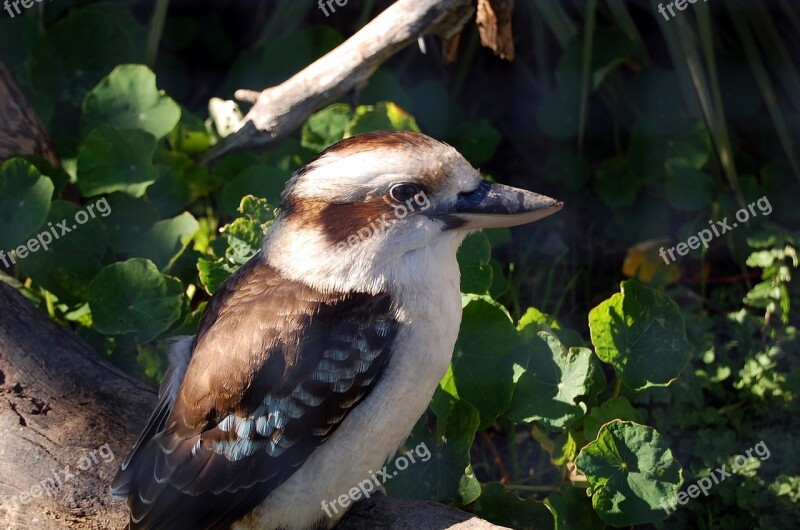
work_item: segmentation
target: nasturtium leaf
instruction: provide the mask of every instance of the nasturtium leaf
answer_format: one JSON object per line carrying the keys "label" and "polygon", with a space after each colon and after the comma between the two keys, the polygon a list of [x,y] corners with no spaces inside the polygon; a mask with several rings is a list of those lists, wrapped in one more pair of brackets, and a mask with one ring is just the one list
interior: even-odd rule
{"label": "nasturtium leaf", "polygon": [[401,83],[399,78],[388,67],[382,66],[370,76],[367,86],[359,93],[359,100],[367,104],[372,104],[388,101],[402,109],[412,109],[412,102],[406,89]]}
{"label": "nasturtium leaf", "polygon": [[350,135],[354,135],[366,132],[380,130],[388,131],[391,130],[404,130],[408,131],[421,132],[414,118],[400,107],[391,102],[383,102],[376,105],[362,105],[357,107],[349,130]]}
{"label": "nasturtium leaf", "polygon": [[169,142],[174,150],[183,153],[194,155],[202,152],[208,149],[212,143],[212,136],[205,124],[205,122],[183,107],[180,107],[180,118],[176,127],[172,129],[168,137]]}
{"label": "nasturtium leaf", "polygon": [[571,425],[581,418],[585,412],[585,405],[578,402],[578,398],[589,395],[592,379],[592,365],[594,361],[590,349],[571,347],[568,351],[554,335],[541,331],[538,336],[547,344],[548,348],[534,350],[527,369],[518,380],[508,412],[509,418],[515,422],[525,422],[538,421],[548,428],[562,429]]}
{"label": "nasturtium leaf", "polygon": [[659,188],[667,178],[666,171],[667,163],[680,163],[699,170],[705,165],[709,158],[711,150],[710,138],[708,132],[702,123],[688,120],[679,113],[667,117],[656,114],[642,117],[635,126],[631,137],[628,157],[633,172],[648,185]]}
{"label": "nasturtium leaf", "polygon": [[474,511],[477,515],[497,525],[518,530],[535,530],[552,528],[554,523],[552,516],[542,502],[538,502],[531,499],[522,499],[512,492],[508,491],[501,483],[493,482],[485,485],[481,494],[475,504]]}
{"label": "nasturtium leaf", "polygon": [[587,440],[594,440],[602,426],[607,423],[614,420],[622,420],[638,422],[642,420],[642,414],[633,407],[625,397],[618,397],[607,401],[598,406],[591,409],[589,413],[585,416],[583,426],[584,426],[583,433]]}
{"label": "nasturtium leaf", "polygon": [[544,501],[545,506],[550,510],[554,520],[554,526],[547,527],[556,530],[604,530],[606,526],[592,507],[589,499],[581,488],[570,488],[562,494],[551,494]]}
{"label": "nasturtium leaf", "polygon": [[150,133],[157,139],[163,138],[174,129],[181,115],[181,110],[176,102],[157,89],[155,74],[145,65],[128,64],[118,66],[85,96],[83,108],[84,129],[86,133],[103,124],[108,124],[120,129],[137,129]]}
{"label": "nasturtium leaf", "polygon": [[197,266],[201,282],[208,294],[213,294],[224,282],[231,275],[240,267],[233,263],[223,257],[213,261],[201,257],[198,261]]}
{"label": "nasturtium leaf", "polygon": [[662,505],[665,499],[670,500],[675,498],[682,483],[682,469],[657,431],[650,427],[631,422],[615,421],[602,426],[595,440],[582,449],[576,461],[577,469],[585,475],[591,487],[592,503],[596,511],[604,521],[618,527],[658,522],[668,517]]}
{"label": "nasturtium leaf", "polygon": [[[614,28],[610,29],[598,29],[594,31],[593,36],[591,62],[589,66],[591,73],[591,89],[594,90],[598,88],[607,74],[631,56],[635,47],[635,43],[626,33],[619,29]],[[583,67],[584,33],[578,33],[567,45],[557,68],[556,75],[560,85],[569,83],[571,78],[581,71]]]}
{"label": "nasturtium leaf", "polygon": [[43,224],[47,215],[54,188],[53,182],[47,177],[42,175],[32,164],[20,159],[11,159],[0,165],[0,250],[10,251],[17,245],[21,243],[39,227]]}
{"label": "nasturtium leaf", "polygon": [[[46,222],[35,237],[39,248],[19,261],[22,273],[44,288],[56,295],[62,302],[72,305],[85,300],[86,287],[101,267],[101,261],[107,250],[106,245],[107,237],[96,206],[92,208],[93,216],[89,214],[88,207],[81,208],[69,202],[58,200],[52,202]],[[46,249],[41,243],[50,240]],[[28,249],[32,248],[29,241]]]}
{"label": "nasturtium leaf", "polygon": [[621,284],[621,291],[594,308],[588,316],[592,342],[600,359],[614,366],[618,376],[628,388],[639,390],[653,386],[667,386],[679,375],[688,362],[692,348],[686,339],[684,320],[677,305],[663,293],[646,287],[638,281],[628,280]]}
{"label": "nasturtium leaf", "polygon": [[31,85],[38,99],[68,101],[73,107],[79,107],[85,94],[117,65],[123,63],[135,63],[144,60],[146,32],[133,15],[127,6],[113,3],[101,3],[73,9],[63,18],[57,21],[32,48],[30,69]]}
{"label": "nasturtium leaf", "polygon": [[582,190],[589,177],[589,168],[588,164],[582,156],[577,153],[567,149],[559,149],[550,153],[545,160],[543,171],[544,177],[550,182],[552,182],[569,191],[577,193]]}
{"label": "nasturtium leaf", "polygon": [[134,129],[126,130],[117,129],[109,125],[102,125],[91,132],[79,151],[77,166],[78,177],[76,185],[83,196],[87,197],[117,191],[121,191],[138,198],[144,195],[146,188],[156,180],[158,175],[152,160],[157,146],[155,138],[148,133]]}
{"label": "nasturtium leaf", "polygon": [[486,163],[493,158],[496,151],[502,139],[500,133],[490,124],[488,120],[483,119],[475,122],[465,123],[452,134],[448,137],[448,141],[455,148],[474,166],[478,166]]}
{"label": "nasturtium leaf", "polygon": [[627,159],[620,157],[614,157],[603,162],[597,171],[596,189],[606,204],[613,207],[631,205],[636,199],[638,190],[641,185],[641,179],[632,169]]}
{"label": "nasturtium leaf", "polygon": [[461,293],[486,294],[492,282],[493,272],[489,263],[491,258],[491,248],[487,236],[482,231],[469,235],[458,250],[457,257],[461,274]]}
{"label": "nasturtium leaf", "polygon": [[513,389],[513,367],[515,351],[519,346],[517,334],[508,314],[502,306],[487,296],[465,295],[462,321],[452,360],[453,376],[458,395],[469,402],[479,410],[481,429],[486,428],[494,422],[498,415],[506,410],[510,402]]}
{"label": "nasturtium leaf", "polygon": [[173,218],[158,221],[145,232],[136,245],[133,252],[134,256],[150,259],[159,269],[164,270],[183,252],[199,228],[199,223],[189,212],[185,212]]}
{"label": "nasturtium leaf", "polygon": [[676,208],[687,210],[698,210],[707,207],[713,200],[716,194],[716,187],[714,179],[708,174],[693,167],[678,159],[678,162],[667,162],[666,167],[667,178],[665,184],[665,195],[669,203]]}
{"label": "nasturtium leaf", "polygon": [[[148,187],[146,191],[146,197],[148,202],[157,208],[162,217],[168,217],[173,216],[184,210],[192,201],[192,190],[179,167],[157,163],[156,168],[158,172],[158,177],[155,183]],[[198,174],[207,173],[204,168]]]}
{"label": "nasturtium leaf", "polygon": [[265,165],[257,165],[249,167],[237,175],[225,184],[219,195],[220,210],[229,215],[235,215],[244,196],[251,195],[267,199],[272,204],[280,204],[281,193],[292,172]]}
{"label": "nasturtium leaf", "polygon": [[120,192],[110,194],[106,197],[110,211],[108,215],[102,218],[108,237],[110,247],[116,254],[130,254],[136,247],[140,239],[160,217],[155,207],[147,201],[134,198],[127,194]]}
{"label": "nasturtium leaf", "polygon": [[537,336],[540,331],[545,331],[554,335],[568,348],[573,347],[584,347],[586,345],[579,333],[563,327],[557,319],[548,314],[541,312],[538,308],[530,307],[520,319],[517,325],[517,329],[523,337],[528,338],[532,336]]}
{"label": "nasturtium leaf", "polygon": [[568,429],[559,433],[554,442],[554,448],[551,457],[552,462],[557,465],[564,465],[575,460],[579,451],[586,443],[586,439],[579,431],[575,431]]}
{"label": "nasturtium leaf", "polygon": [[[491,283],[489,291],[489,295],[496,300],[503,296],[511,290],[511,283],[505,275],[504,266],[499,260],[492,258],[489,263],[489,266],[491,270]],[[462,273],[462,280],[463,278],[463,271]]]}
{"label": "nasturtium leaf", "polygon": [[95,329],[105,334],[121,334],[134,333],[138,335],[140,343],[144,343],[156,338],[180,318],[183,305],[183,288],[181,282],[174,278],[161,274],[155,265],[148,260],[137,258],[122,262],[115,263],[104,267],[90,283],[87,298],[91,308]]}
{"label": "nasturtium leaf", "polygon": [[302,132],[302,146],[317,151],[321,151],[348,135],[352,114],[351,107],[347,104],[335,103],[310,116],[303,127]]}
{"label": "nasturtium leaf", "polygon": [[[433,499],[444,503],[467,504],[478,498],[481,492],[479,483],[475,477],[470,464],[470,450],[479,422],[477,410],[468,403],[461,400],[454,403],[448,412],[446,418],[440,419],[444,424],[443,436],[437,439],[425,425],[425,415],[417,424],[411,434],[397,454],[399,456],[410,450],[415,450],[416,463],[410,463],[407,469],[401,470],[392,465],[398,460],[390,458],[387,473],[393,477],[384,485],[391,496],[428,500]],[[420,452],[431,454],[424,461],[418,456]]]}

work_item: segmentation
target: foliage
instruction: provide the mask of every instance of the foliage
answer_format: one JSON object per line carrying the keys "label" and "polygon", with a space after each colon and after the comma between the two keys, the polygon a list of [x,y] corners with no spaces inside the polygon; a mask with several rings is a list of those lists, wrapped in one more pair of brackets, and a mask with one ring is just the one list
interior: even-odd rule
{"label": "foliage", "polygon": [[[1,268],[23,282],[26,295],[128,372],[156,384],[167,368],[162,342],[176,335],[194,333],[210,295],[258,250],[276,215],[282,188],[293,172],[334,141],[372,129],[421,131],[447,141],[492,175],[542,174],[542,180],[521,184],[567,200],[565,211],[526,234],[504,230],[470,235],[458,253],[464,314],[451,366],[405,445],[427,444],[434,456],[399,473],[387,485],[390,494],[451,503],[511,528],[790,528],[800,516],[800,466],[796,454],[800,345],[797,330],[798,167],[796,153],[798,76],[793,62],[780,60],[797,45],[775,37],[798,19],[792,7],[752,6],[752,16],[698,2],[669,23],[639,1],[520,2],[515,13],[521,52],[520,62],[537,73],[536,92],[499,93],[503,73],[475,51],[476,34],[466,34],[463,60],[443,77],[402,83],[410,57],[378,70],[353,102],[338,101],[312,115],[297,134],[258,154],[239,151],[206,168],[194,158],[219,140],[224,128],[205,113],[206,97],[191,97],[189,69],[196,53],[225,72],[222,92],[276,84],[340,43],[343,35],[333,24],[302,26],[310,7],[298,2],[278,2],[261,36],[246,50],[223,25],[192,12],[169,13],[165,35],[147,34],[140,2],[89,4],[60,0],[39,24],[32,16],[0,21],[2,59],[14,73],[51,134],[63,166],[56,169],[38,157],[16,157],[0,165],[0,249],[7,253],[53,233],[52,242]],[[768,197],[771,207],[674,264],[664,265],[657,248],[681,242],[760,197]],[[771,457],[752,461],[743,471],[671,513],[664,509],[679,492],[763,439]],[[149,41],[162,37],[157,62],[146,65]],[[507,106],[507,115],[487,110]]]}

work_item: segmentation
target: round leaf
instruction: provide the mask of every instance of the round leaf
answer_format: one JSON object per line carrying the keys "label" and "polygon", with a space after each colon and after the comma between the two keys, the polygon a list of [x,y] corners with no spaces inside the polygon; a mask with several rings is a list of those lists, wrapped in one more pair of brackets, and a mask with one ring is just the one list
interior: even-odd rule
{"label": "round leaf", "polygon": [[661,437],[653,428],[631,422],[615,421],[602,427],[596,439],[581,450],[576,461],[577,469],[585,475],[592,489],[592,503],[596,511],[605,522],[618,527],[657,522],[666,518],[667,514],[661,505],[665,499],[675,499],[682,482],[682,469]]}
{"label": "round leaf", "polygon": [[154,137],[148,133],[137,130],[120,130],[108,125],[102,125],[91,132],[80,150],[77,162],[77,187],[83,196],[91,196],[118,191],[122,191],[134,197],[142,197],[147,187],[157,179],[157,173],[152,161],[157,145]]}
{"label": "round leaf", "polygon": [[137,333],[141,342],[148,342],[167,330],[180,317],[183,300],[183,288],[178,280],[161,274],[153,263],[144,259],[137,258],[124,262],[115,263],[102,269],[89,286],[88,299],[93,316],[95,329],[106,334]]}
{"label": "round leaf", "polygon": [[[60,300],[71,304],[83,301],[87,285],[101,268],[101,261],[106,251],[107,235],[97,212],[102,211],[108,212],[108,202],[102,210],[98,207],[81,209],[71,203],[58,200],[52,203],[46,224],[37,235],[38,249],[19,261],[22,272],[44,288],[58,296]],[[83,224],[79,224],[76,217],[80,212],[79,219],[88,218]],[[87,212],[94,211],[94,218]],[[41,243],[47,243],[47,249]],[[28,248],[32,247],[29,241]]]}
{"label": "round leaf", "polygon": [[592,342],[600,359],[614,366],[618,376],[628,388],[639,390],[653,386],[667,386],[678,376],[688,362],[691,347],[686,338],[684,320],[676,304],[662,293],[648,288],[633,279],[621,283],[621,293],[616,294],[592,310],[588,316]]}
{"label": "round leaf", "polygon": [[85,96],[83,107],[83,112],[86,131],[90,131],[102,124],[109,124],[121,129],[138,129],[149,133],[158,139],[163,138],[173,130],[181,115],[180,107],[173,100],[157,89],[155,74],[146,65],[119,65]]}
{"label": "round leaf", "polygon": [[516,331],[508,315],[500,305],[489,298],[470,295],[464,308],[461,326],[452,361],[453,376],[458,395],[476,407],[479,411],[481,428],[485,428],[492,424],[500,413],[506,410],[510,402],[513,389],[513,369],[514,353],[519,344]]}
{"label": "round leaf", "polygon": [[54,188],[52,181],[48,178],[41,175],[35,167],[26,161],[17,159],[11,159],[0,165],[0,250],[10,250],[16,245],[22,242],[38,227],[44,222],[47,215]]}
{"label": "round leaf", "polygon": [[585,407],[578,403],[578,398],[588,394],[592,383],[593,359],[590,349],[584,348],[571,348],[567,350],[555,336],[545,331],[538,334],[546,346],[534,349],[527,370],[518,380],[508,413],[510,419],[515,422],[525,422],[538,421],[548,427],[561,429],[574,423],[584,415]]}

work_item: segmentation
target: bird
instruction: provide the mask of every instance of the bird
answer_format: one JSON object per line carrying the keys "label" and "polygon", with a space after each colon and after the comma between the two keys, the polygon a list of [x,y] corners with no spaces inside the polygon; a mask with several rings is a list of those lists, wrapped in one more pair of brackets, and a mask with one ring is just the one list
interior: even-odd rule
{"label": "bird", "polygon": [[454,147],[417,132],[377,131],[348,137],[328,147],[290,177],[283,192],[275,221],[265,234],[261,249],[211,296],[195,336],[176,338],[154,412],[110,486],[114,498],[128,501],[130,530],[178,529],[285,530],[327,529],[335,525],[346,510],[323,510],[321,502],[345,494],[375,471],[398,450],[427,406],[450,362],[460,326],[462,308],[457,250],[467,235],[483,228],[514,226],[539,220],[562,209],[562,203],[546,196],[485,180]]}

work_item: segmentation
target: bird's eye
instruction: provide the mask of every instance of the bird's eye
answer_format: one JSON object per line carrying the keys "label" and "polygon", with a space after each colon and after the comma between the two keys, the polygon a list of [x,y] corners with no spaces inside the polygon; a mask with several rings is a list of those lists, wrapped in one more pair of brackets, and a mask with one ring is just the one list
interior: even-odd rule
{"label": "bird's eye", "polygon": [[399,203],[403,203],[415,197],[421,190],[420,186],[409,183],[395,184],[390,188],[389,193],[390,197]]}

